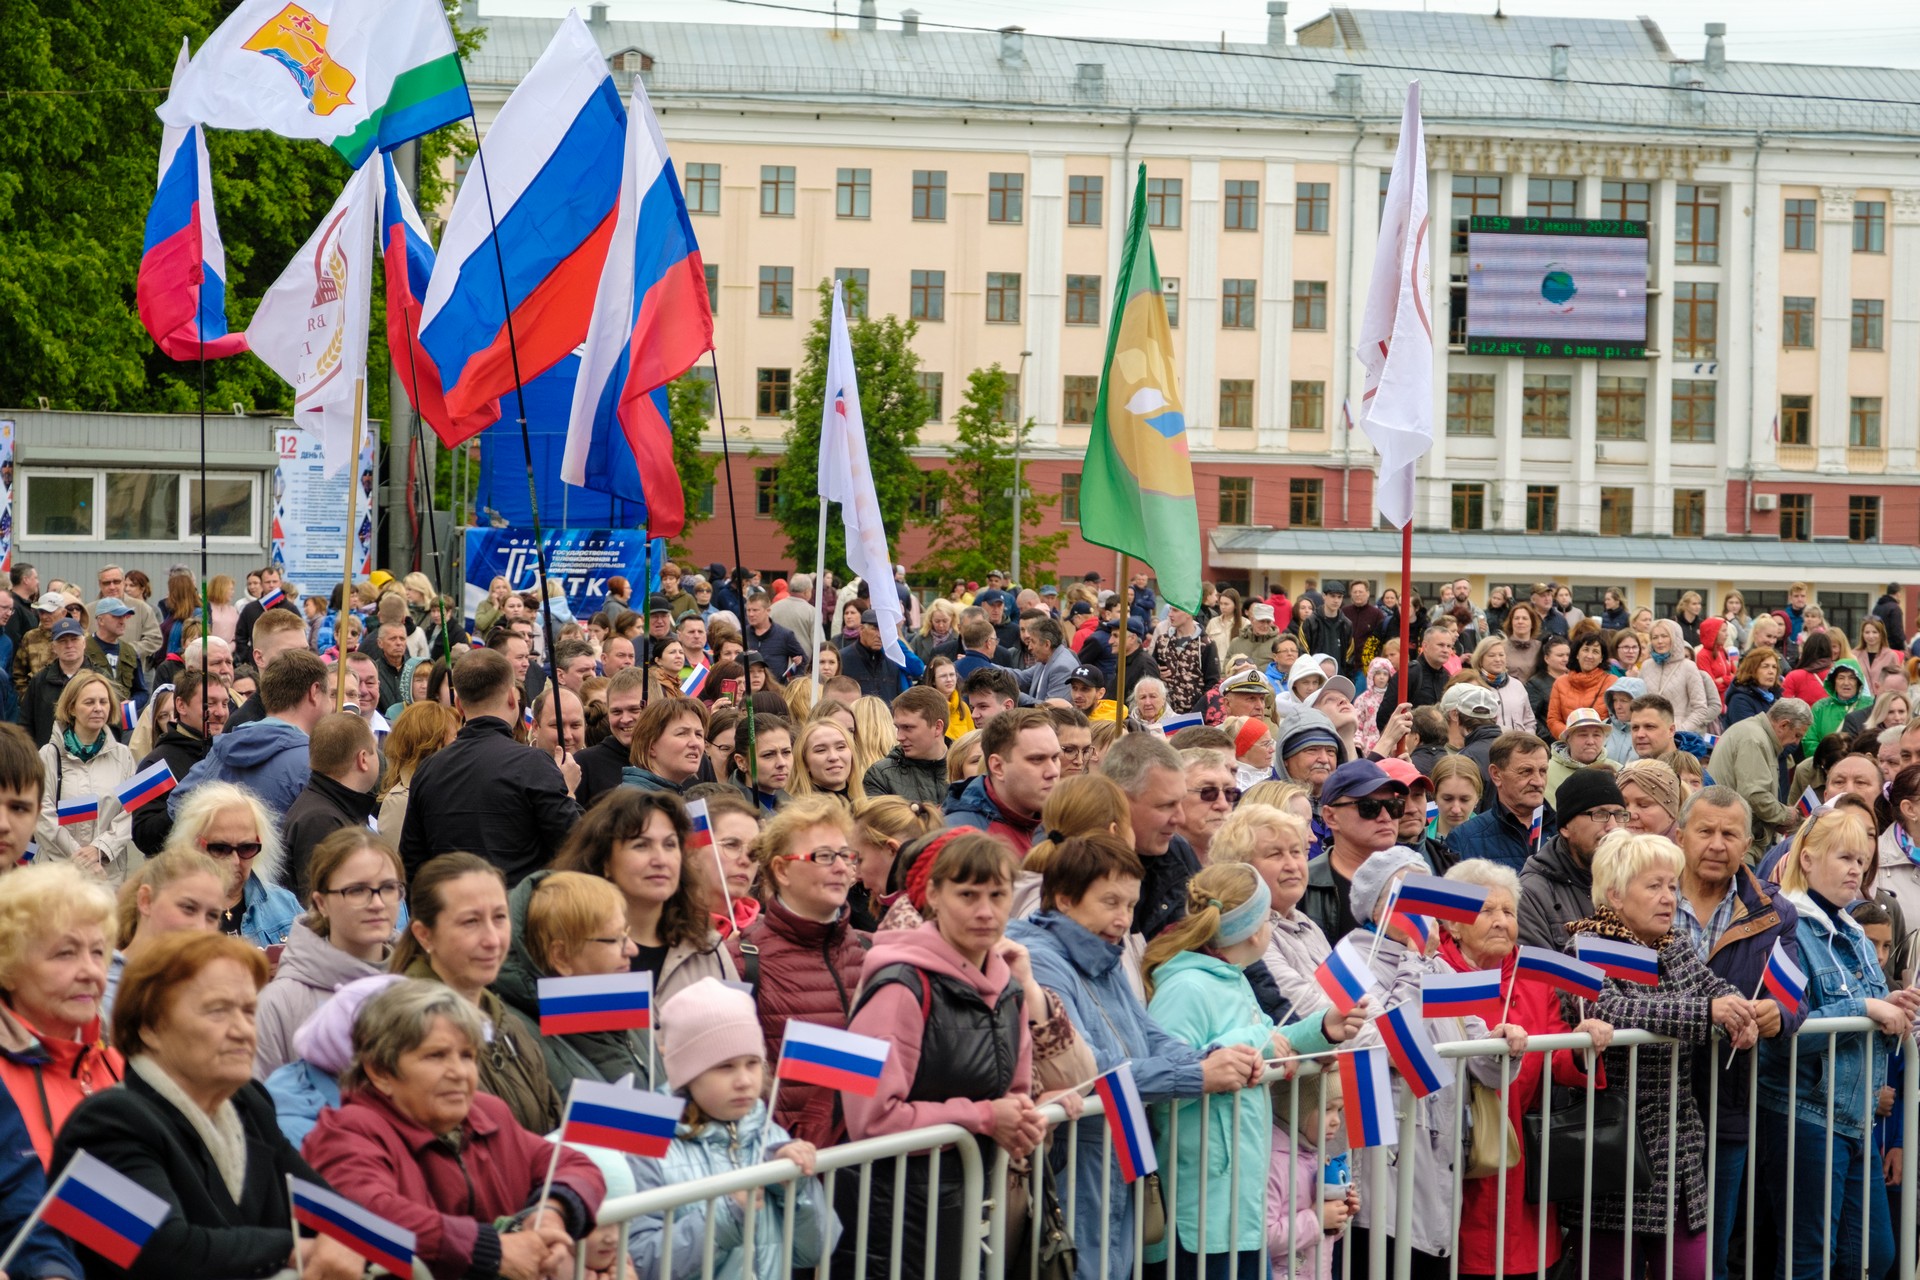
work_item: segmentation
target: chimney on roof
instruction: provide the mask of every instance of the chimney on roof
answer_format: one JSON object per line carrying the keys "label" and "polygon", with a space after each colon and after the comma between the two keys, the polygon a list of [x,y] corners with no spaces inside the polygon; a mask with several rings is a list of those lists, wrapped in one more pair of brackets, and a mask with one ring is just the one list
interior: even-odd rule
{"label": "chimney on roof", "polygon": [[1000,62],[1009,67],[1019,67],[1023,60],[1023,38],[1024,28],[1017,25],[1010,25],[999,29],[1000,41],[999,54]]}
{"label": "chimney on roof", "polygon": [[1686,61],[1675,61],[1670,66],[1670,87],[1682,89],[1699,88],[1703,82],[1694,64]]}
{"label": "chimney on roof", "polygon": [[913,37],[919,34],[920,11],[912,9],[906,9],[901,12],[900,17],[902,35]]}
{"label": "chimney on roof", "polygon": [[1267,43],[1275,48],[1287,45],[1287,29],[1286,18],[1289,7],[1288,0],[1267,0],[1266,9],[1268,20]]}
{"label": "chimney on roof", "polygon": [[595,3],[590,6],[590,13],[589,26],[596,32],[602,32],[606,30],[608,25],[608,5],[604,3]]}
{"label": "chimney on roof", "polygon": [[864,31],[876,31],[878,19],[877,8],[877,0],[860,0],[858,23],[858,29]]}
{"label": "chimney on roof", "polygon": [[1332,94],[1335,100],[1344,110],[1358,115],[1361,101],[1362,76],[1356,72],[1340,72],[1334,76],[1335,84]]}
{"label": "chimney on roof", "polygon": [[1555,43],[1550,50],[1550,77],[1557,82],[1565,82],[1569,79],[1570,69],[1570,45],[1565,43]]}
{"label": "chimney on roof", "polygon": [[1076,94],[1082,101],[1101,101],[1105,99],[1104,68],[1103,63],[1078,63],[1076,67]]}
{"label": "chimney on roof", "polygon": [[1724,22],[1710,22],[1705,25],[1706,42],[1704,58],[1706,69],[1709,73],[1719,73],[1725,71],[1726,63],[1725,36],[1727,28]]}

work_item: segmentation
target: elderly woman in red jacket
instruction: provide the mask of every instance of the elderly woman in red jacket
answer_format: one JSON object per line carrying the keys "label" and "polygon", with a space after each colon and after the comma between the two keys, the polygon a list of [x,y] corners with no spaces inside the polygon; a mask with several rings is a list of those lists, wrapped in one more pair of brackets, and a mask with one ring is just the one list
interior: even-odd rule
{"label": "elderly woman in red jacket", "polygon": [[[352,1064],[342,1082],[343,1104],[324,1113],[304,1144],[303,1153],[335,1191],[416,1234],[418,1257],[438,1280],[497,1275],[507,1280],[538,1280],[572,1273],[572,1243],[591,1232],[606,1188],[591,1159],[563,1146],[547,1200],[535,1203],[553,1155],[552,1143],[519,1127],[505,1103],[478,1091],[477,1055],[487,1050],[484,1024],[478,1010],[444,985],[406,979],[366,1002],[354,1024]],[[521,1229],[503,1232],[494,1224],[511,1217]]]}

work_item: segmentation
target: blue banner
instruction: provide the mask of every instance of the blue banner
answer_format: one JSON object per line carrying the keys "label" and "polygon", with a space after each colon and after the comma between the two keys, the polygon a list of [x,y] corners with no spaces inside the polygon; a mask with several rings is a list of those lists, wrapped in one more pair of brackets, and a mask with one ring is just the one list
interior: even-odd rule
{"label": "blue banner", "polygon": [[[634,606],[643,608],[645,597],[658,582],[659,569],[665,558],[665,539],[649,540],[644,530],[565,529],[542,531],[549,579],[563,583],[569,612],[582,623],[605,606],[609,577],[624,576],[632,586]],[[511,591],[533,592],[539,575],[532,530],[513,528],[467,529],[464,614],[470,619],[487,596],[494,577],[504,576]]]}

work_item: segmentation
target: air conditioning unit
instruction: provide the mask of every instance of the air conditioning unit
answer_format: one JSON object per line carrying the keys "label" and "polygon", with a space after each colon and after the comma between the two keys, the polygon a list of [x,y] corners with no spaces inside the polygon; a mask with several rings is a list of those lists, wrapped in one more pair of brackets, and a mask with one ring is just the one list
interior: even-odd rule
{"label": "air conditioning unit", "polygon": [[1753,509],[1757,511],[1776,511],[1779,506],[1779,498],[1778,494],[1758,493],[1753,495],[1752,502]]}

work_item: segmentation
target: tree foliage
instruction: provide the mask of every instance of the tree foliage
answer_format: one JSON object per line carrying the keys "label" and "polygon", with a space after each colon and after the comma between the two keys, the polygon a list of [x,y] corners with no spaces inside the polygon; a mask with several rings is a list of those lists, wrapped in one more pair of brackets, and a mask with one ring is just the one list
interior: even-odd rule
{"label": "tree foliage", "polygon": [[[702,512],[702,501],[716,474],[718,457],[701,452],[701,440],[708,421],[708,399],[712,383],[684,376],[668,386],[674,462],[683,489],[685,504],[685,526],[682,537],[710,517]],[[668,551],[677,558],[686,556],[685,546],[676,542]]]}
{"label": "tree foliage", "polygon": [[[922,479],[911,452],[930,413],[916,376],[921,361],[910,345],[918,330],[917,322],[888,315],[847,321],[871,469],[889,538],[896,541],[910,516]],[[815,564],[820,506],[818,487],[820,440],[832,306],[832,281],[823,279],[819,287],[819,308],[804,343],[804,359],[793,388],[791,422],[785,433],[786,457],[780,473],[775,516],[787,536],[787,555],[794,564]],[[844,531],[838,518],[828,520],[827,564],[835,568],[846,565]]]}
{"label": "tree foliage", "polygon": [[[940,539],[916,567],[920,576],[941,581],[960,579],[983,580],[993,569],[1009,569],[1012,560],[1015,427],[1001,414],[1010,382],[1007,373],[997,364],[970,372],[964,400],[953,416],[957,435],[940,488],[941,523],[952,536]],[[1021,575],[1026,582],[1051,581],[1051,567],[1068,539],[1065,531],[1030,537],[1026,535],[1042,523],[1046,509],[1058,502],[1058,497],[1029,491],[1022,502]],[[1031,420],[1019,425],[1022,441],[1032,425]]]}

